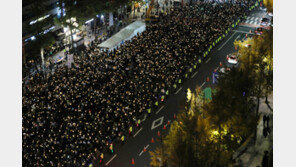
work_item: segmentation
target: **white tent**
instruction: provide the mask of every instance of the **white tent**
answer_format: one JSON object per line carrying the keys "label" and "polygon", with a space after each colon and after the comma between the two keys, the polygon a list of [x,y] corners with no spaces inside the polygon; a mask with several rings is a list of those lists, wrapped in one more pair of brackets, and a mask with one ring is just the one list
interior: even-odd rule
{"label": "white tent", "polygon": [[104,42],[99,45],[99,47],[110,50],[112,50],[117,47],[119,46],[127,40],[129,40],[139,33],[143,33],[141,32],[145,31],[146,27],[145,23],[141,21],[136,21],[121,30],[110,38]]}

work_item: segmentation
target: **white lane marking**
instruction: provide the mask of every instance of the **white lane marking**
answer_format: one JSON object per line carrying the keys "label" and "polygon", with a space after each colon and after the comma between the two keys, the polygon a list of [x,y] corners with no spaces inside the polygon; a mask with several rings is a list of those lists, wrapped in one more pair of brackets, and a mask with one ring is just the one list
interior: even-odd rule
{"label": "white lane marking", "polygon": [[251,21],[250,24],[254,24],[254,21]]}
{"label": "white lane marking", "polygon": [[162,110],[164,106],[163,106],[155,113],[157,114]]}
{"label": "white lane marking", "polygon": [[207,63],[212,59],[210,58],[205,62]]}
{"label": "white lane marking", "polygon": [[142,121],[142,122],[146,120],[147,114],[146,115],[145,113],[144,118]]}
{"label": "white lane marking", "polygon": [[[142,150],[139,155],[140,156],[144,153],[143,150]],[[149,146],[149,144],[143,148],[145,148],[146,149],[146,151]]]}
{"label": "white lane marking", "polygon": [[195,76],[198,72],[195,72],[192,76],[191,78],[194,78]]}
{"label": "white lane marking", "polygon": [[135,135],[133,137],[135,138],[137,135],[143,128],[141,128],[141,129],[137,131]]}
{"label": "white lane marking", "polygon": [[179,92],[182,88],[183,87],[179,88],[180,89],[176,92],[174,93],[176,94],[180,93]]}
{"label": "white lane marking", "polygon": [[215,70],[217,71],[219,67],[219,65]]}
{"label": "white lane marking", "polygon": [[[161,117],[153,121],[151,129],[152,130],[160,126],[161,125],[162,125],[164,117],[164,116]],[[156,126],[155,123],[156,123],[159,122]]]}
{"label": "white lane marking", "polygon": [[237,40],[240,36],[241,35],[238,35],[235,40]]}
{"label": "white lane marking", "polygon": [[260,21],[258,21],[257,20],[256,25],[260,25]]}
{"label": "white lane marking", "polygon": [[256,17],[255,21],[256,21],[260,18]]}
{"label": "white lane marking", "polygon": [[250,20],[247,20],[245,23],[249,24]]}
{"label": "white lane marking", "polygon": [[255,17],[253,17],[249,20],[254,20]]}
{"label": "white lane marking", "polygon": [[202,88],[205,84],[205,81],[200,87]]}
{"label": "white lane marking", "polygon": [[247,31],[243,31],[235,30],[231,30],[231,31],[243,33],[250,34],[254,34]]}
{"label": "white lane marking", "polygon": [[224,44],[217,50],[221,50],[226,43],[237,33],[235,31],[229,38],[228,40],[224,42]]}
{"label": "white lane marking", "polygon": [[107,165],[118,155],[116,154],[105,164]]}
{"label": "white lane marking", "polygon": [[250,17],[248,15],[247,20],[248,20],[252,17]]}

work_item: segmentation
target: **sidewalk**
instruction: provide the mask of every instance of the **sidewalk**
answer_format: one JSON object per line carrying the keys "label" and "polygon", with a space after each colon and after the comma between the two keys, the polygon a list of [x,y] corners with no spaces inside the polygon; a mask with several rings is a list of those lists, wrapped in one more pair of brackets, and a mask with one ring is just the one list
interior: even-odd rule
{"label": "sidewalk", "polygon": [[[264,155],[264,151],[268,150],[269,155],[273,147],[273,114],[268,107],[265,102],[265,99],[260,99],[259,114],[261,114],[259,123],[257,129],[257,136],[256,143],[251,145],[243,154],[236,159],[237,164],[236,162],[235,166],[240,167],[257,167],[262,166],[262,160]],[[266,138],[264,138],[263,133],[263,115],[269,115],[270,120],[269,121],[269,126],[271,130],[270,134],[268,134]],[[272,94],[271,94],[268,99],[270,106],[273,107],[273,98]],[[269,160],[271,158],[273,158],[269,156]]]}

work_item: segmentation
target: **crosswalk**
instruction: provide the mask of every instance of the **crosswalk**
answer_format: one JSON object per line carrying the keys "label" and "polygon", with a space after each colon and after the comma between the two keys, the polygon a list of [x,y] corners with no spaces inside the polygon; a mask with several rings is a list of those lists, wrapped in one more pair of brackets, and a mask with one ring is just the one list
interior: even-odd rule
{"label": "crosswalk", "polygon": [[260,25],[261,19],[261,17],[253,17],[249,16],[250,17],[247,17],[245,21],[242,22],[248,24]]}

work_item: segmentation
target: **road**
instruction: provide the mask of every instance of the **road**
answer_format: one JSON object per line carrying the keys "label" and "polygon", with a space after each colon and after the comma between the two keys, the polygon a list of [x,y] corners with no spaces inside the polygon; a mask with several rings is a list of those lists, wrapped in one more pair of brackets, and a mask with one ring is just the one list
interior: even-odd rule
{"label": "road", "polygon": [[[158,131],[162,134],[167,134],[169,128],[168,121],[174,121],[174,114],[176,114],[183,108],[181,104],[184,100],[186,96],[186,91],[189,87],[193,91],[197,85],[204,87],[211,86],[211,76],[213,71],[219,67],[220,62],[225,63],[226,55],[235,51],[233,43],[236,40],[242,40],[246,34],[249,34],[249,30],[253,31],[255,27],[259,26],[260,20],[265,13],[259,10],[255,10],[249,15],[246,20],[241,23],[213,48],[208,56],[197,71],[193,71],[193,74],[177,91],[170,95],[165,104],[159,108],[159,110],[153,112],[150,118],[145,116],[141,124],[141,127],[133,131],[133,136],[127,137],[124,145],[115,146],[115,151],[113,155],[109,155],[104,159],[105,165],[112,167],[128,167],[132,166],[132,159],[134,159],[134,166],[145,167],[150,166],[150,158],[149,151],[155,150],[156,146],[160,146]],[[210,82],[205,81],[208,76],[210,78]],[[154,144],[150,141],[154,138]],[[143,151],[145,147],[146,152]],[[164,131],[164,126],[166,127]]]}

